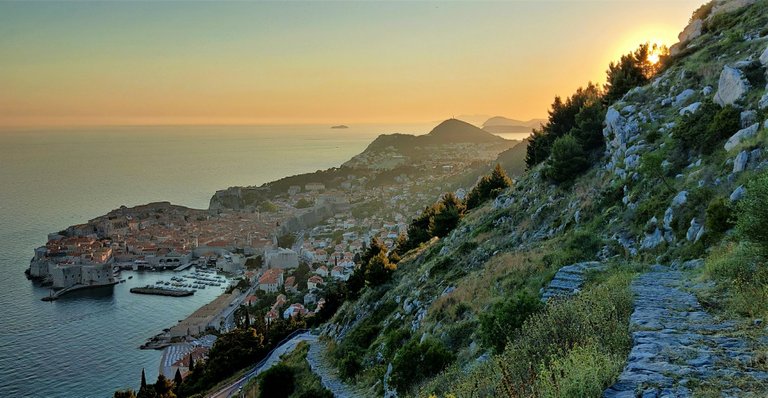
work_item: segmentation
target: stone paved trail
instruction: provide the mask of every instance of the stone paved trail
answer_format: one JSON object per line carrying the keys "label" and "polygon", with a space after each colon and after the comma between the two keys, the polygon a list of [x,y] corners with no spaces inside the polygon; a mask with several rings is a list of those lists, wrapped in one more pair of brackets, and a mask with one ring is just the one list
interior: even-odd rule
{"label": "stone paved trail", "polygon": [[326,345],[322,341],[318,340],[312,343],[307,354],[307,360],[313,372],[319,376],[324,387],[332,392],[335,397],[340,398],[364,397],[364,393],[344,383],[340,378],[337,371],[334,367],[327,363],[323,355],[326,349]]}
{"label": "stone paved trail", "polygon": [[616,383],[604,392],[604,398],[692,397],[693,383],[705,383],[720,391],[723,397],[752,396],[736,387],[737,383],[759,389],[768,395],[768,373],[749,367],[753,342],[735,336],[735,324],[731,322],[719,322],[705,312],[695,296],[683,290],[689,283],[684,273],[661,266],[654,266],[652,271],[639,276],[632,282],[632,289],[635,295],[635,308],[630,321],[633,343],[628,362]]}
{"label": "stone paved trail", "polygon": [[565,266],[559,269],[550,283],[540,291],[542,301],[545,302],[552,297],[571,296],[577,293],[581,288],[584,282],[585,273],[589,271],[602,271],[606,269],[606,266],[599,262],[591,261],[593,262],[584,262]]}

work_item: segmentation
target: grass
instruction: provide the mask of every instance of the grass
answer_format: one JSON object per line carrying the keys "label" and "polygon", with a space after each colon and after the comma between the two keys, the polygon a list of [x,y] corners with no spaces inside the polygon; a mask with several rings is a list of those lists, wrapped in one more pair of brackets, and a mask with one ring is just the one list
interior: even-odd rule
{"label": "grass", "polygon": [[591,283],[583,293],[571,299],[553,301],[543,312],[532,316],[525,324],[503,353],[484,363],[478,364],[468,372],[458,367],[451,368],[422,387],[416,396],[447,396],[451,394],[456,397],[527,396],[591,396],[593,392],[602,390],[611,384],[620,371],[631,346],[629,330],[629,318],[632,308],[632,294],[628,286],[634,274],[628,271],[613,270],[610,275]]}

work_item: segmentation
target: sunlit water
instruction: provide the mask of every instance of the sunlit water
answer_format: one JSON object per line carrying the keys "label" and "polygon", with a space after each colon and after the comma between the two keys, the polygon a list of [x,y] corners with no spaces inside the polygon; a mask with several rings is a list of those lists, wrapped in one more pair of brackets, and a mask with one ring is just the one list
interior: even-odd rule
{"label": "sunlit water", "polygon": [[138,387],[141,369],[145,367],[149,380],[157,376],[160,353],[136,348],[148,338],[186,316],[221,292],[218,288],[207,288],[186,299],[130,294],[128,288],[154,283],[157,278],[169,279],[173,274],[124,272],[122,277],[135,276],[111,289],[72,294],[54,302],[40,301],[49,291],[27,281],[23,273],[35,247],[44,243],[47,234],[98,216],[122,205],[133,205],[162,200],[197,208],[207,208],[210,196],[217,190],[236,185],[258,185],[284,176],[336,166],[363,150],[377,134],[397,132],[422,134],[429,131],[429,125],[390,126],[369,125],[334,131],[325,126],[151,127],[98,128],[38,131],[0,131],[0,348],[0,397],[110,397],[116,388]]}

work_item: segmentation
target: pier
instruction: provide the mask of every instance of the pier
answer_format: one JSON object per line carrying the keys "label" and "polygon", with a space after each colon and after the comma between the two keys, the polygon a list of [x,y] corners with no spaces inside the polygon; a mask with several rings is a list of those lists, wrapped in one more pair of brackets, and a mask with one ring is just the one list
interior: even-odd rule
{"label": "pier", "polygon": [[176,297],[183,297],[190,296],[194,294],[194,290],[173,289],[169,289],[151,286],[147,286],[143,287],[135,287],[130,289],[130,293],[141,294],[156,295]]}
{"label": "pier", "polygon": [[190,263],[183,264],[179,266],[174,269],[174,272],[179,272],[187,269],[193,265],[193,263],[192,262],[188,262]]}

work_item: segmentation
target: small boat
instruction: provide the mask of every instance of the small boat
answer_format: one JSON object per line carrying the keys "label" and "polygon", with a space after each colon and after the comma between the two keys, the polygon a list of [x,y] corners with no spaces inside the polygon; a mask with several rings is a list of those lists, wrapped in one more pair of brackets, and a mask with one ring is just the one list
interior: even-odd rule
{"label": "small boat", "polygon": [[120,283],[124,283],[127,281],[124,279],[122,279],[118,282]]}
{"label": "small boat", "polygon": [[129,276],[128,279],[132,279],[133,277],[134,276]]}

